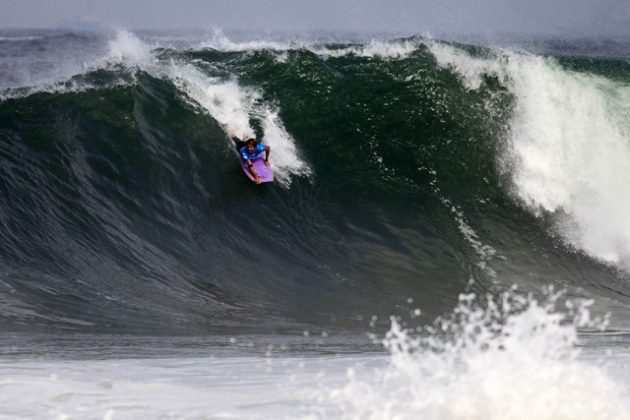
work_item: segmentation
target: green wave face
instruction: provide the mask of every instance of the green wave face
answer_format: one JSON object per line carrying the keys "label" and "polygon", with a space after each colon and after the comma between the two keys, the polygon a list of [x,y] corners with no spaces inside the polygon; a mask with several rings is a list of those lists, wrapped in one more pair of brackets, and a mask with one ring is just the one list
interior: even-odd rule
{"label": "green wave face", "polygon": [[[0,310],[0,321],[7,329],[62,328],[96,330],[199,332],[240,329],[301,330],[310,325],[364,329],[371,315],[385,316],[420,307],[429,319],[450,309],[464,290],[497,292],[514,284],[527,291],[552,283],[594,298],[616,296],[608,311],[626,303],[627,286],[617,280],[625,272],[630,241],[624,243],[626,197],[617,184],[627,171],[628,64],[622,60],[569,57],[551,57],[416,39],[352,44],[264,44],[161,46],[124,32],[102,45],[93,39],[72,39],[80,45],[100,44],[104,55],[82,72],[26,86],[2,76],[0,112],[0,221],[2,235],[0,293],[6,303]],[[228,135],[255,135],[272,147],[272,162],[278,181],[269,187],[256,187],[243,176]],[[590,118],[595,131],[579,127],[582,118]],[[589,198],[601,201],[609,213],[589,205]]]}

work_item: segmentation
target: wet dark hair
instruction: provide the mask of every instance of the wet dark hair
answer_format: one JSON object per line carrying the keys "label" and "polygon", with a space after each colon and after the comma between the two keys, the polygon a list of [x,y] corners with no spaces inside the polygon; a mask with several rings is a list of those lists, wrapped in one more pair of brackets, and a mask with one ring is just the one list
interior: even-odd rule
{"label": "wet dark hair", "polygon": [[246,145],[250,145],[248,144],[253,143],[255,145],[257,142],[255,138],[250,138],[246,141]]}

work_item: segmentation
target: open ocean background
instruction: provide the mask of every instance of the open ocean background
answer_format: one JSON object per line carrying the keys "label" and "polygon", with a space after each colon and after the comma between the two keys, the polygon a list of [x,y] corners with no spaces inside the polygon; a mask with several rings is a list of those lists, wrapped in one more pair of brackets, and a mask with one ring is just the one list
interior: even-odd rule
{"label": "open ocean background", "polygon": [[[21,31],[0,30],[0,418],[128,419],[183,418],[628,419],[630,412],[630,40],[471,39],[459,42],[426,38],[315,34],[307,36],[206,33]],[[271,161],[278,182],[258,187],[244,177],[227,133],[258,137],[272,147]]]}

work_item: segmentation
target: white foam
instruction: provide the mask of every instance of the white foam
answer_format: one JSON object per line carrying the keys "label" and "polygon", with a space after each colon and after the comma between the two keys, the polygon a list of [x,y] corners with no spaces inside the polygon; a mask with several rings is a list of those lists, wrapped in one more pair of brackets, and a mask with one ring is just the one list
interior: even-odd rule
{"label": "white foam", "polygon": [[239,41],[241,42],[234,41],[229,38],[220,30],[215,30],[212,35],[201,43],[198,47],[215,49],[221,51],[250,51],[265,50],[286,51],[290,49],[298,49],[305,45],[305,43],[297,42],[282,42],[269,40],[265,40]]}
{"label": "white foam", "polygon": [[279,116],[278,111],[267,106],[263,111],[262,116],[263,130],[265,134],[263,140],[271,146],[273,159],[270,158],[274,165],[274,172],[279,181],[286,185],[290,182],[290,175],[298,175],[307,176],[311,174],[311,168],[301,159],[295,145],[295,141],[286,130]]}
{"label": "white foam", "polygon": [[129,66],[135,65],[142,66],[150,65],[156,62],[155,58],[151,52],[156,46],[141,40],[131,32],[124,30],[120,30],[116,32],[115,37],[109,41],[109,51],[108,60]]}
{"label": "white foam", "polygon": [[108,419],[157,418],[242,418],[255,419],[278,418],[278,414],[286,413],[282,406],[288,402],[299,404],[299,397],[280,391],[276,380],[279,373],[272,373],[269,364],[261,357],[230,358],[197,357],[192,358],[65,361],[15,361],[0,365],[0,386],[4,390],[0,395],[0,406],[6,418]]}
{"label": "white foam", "polygon": [[270,104],[265,104],[260,101],[260,94],[256,89],[242,87],[234,80],[223,81],[209,77],[189,66],[179,65],[174,65],[167,73],[178,87],[222,125],[230,136],[236,136],[240,138],[252,137],[256,135],[250,124],[250,118],[258,119],[262,124],[264,135],[261,140],[272,148],[270,160],[276,177],[281,184],[287,186],[291,183],[291,175],[306,176],[310,174],[310,168],[300,157],[293,139],[284,127],[278,115],[278,111]]}
{"label": "white foam", "polygon": [[[587,302],[576,302],[563,308],[557,294],[550,291],[548,300],[542,303],[510,293],[478,304],[472,295],[461,295],[459,304],[450,317],[415,330],[403,328],[399,320],[393,318],[391,329],[383,341],[390,355],[375,354],[286,356],[267,357],[239,354],[237,349],[209,348],[207,357],[181,355],[168,358],[143,357],[119,359],[113,349],[105,349],[101,360],[77,360],[54,360],[53,356],[44,358],[4,357],[0,362],[0,408],[17,418],[53,417],[62,418],[239,418],[445,419],[486,419],[490,420],[547,419],[627,419],[630,415],[628,375],[621,367],[630,365],[627,355],[608,367],[596,353],[584,358],[576,345],[578,328],[598,328],[606,325],[600,320],[591,320]],[[241,337],[229,340],[235,347]],[[69,348],[64,357],[74,356]]]}
{"label": "white foam", "polygon": [[341,57],[349,55],[354,55],[360,57],[372,57],[399,59],[405,58],[418,49],[419,44],[415,41],[392,41],[372,40],[364,44],[335,49],[321,46],[317,47],[310,47],[310,50],[319,55],[325,57]]}
{"label": "white foam", "polygon": [[510,123],[509,143],[502,164],[511,170],[516,195],[536,214],[555,213],[558,220],[557,229],[571,245],[601,260],[630,270],[630,191],[627,187],[630,169],[630,87],[603,77],[566,70],[553,59],[498,51],[495,56],[484,59],[474,58],[455,48],[435,43],[429,46],[440,64],[454,69],[459,75],[464,86],[469,89],[479,89],[484,74],[497,77],[515,97],[515,105]]}
{"label": "white foam", "polygon": [[410,41],[370,41],[359,53],[360,56],[374,57],[376,56],[386,58],[405,58],[418,49],[418,43]]}
{"label": "white foam", "polygon": [[417,49],[419,45],[418,41],[408,40],[396,40],[392,41],[378,40],[374,39],[361,44],[353,45],[343,48],[329,48],[315,41],[294,40],[286,42],[267,40],[241,41],[234,41],[229,38],[221,31],[217,29],[210,38],[202,42],[198,47],[216,49],[222,51],[249,51],[268,50],[278,52],[285,52],[289,50],[305,49],[323,57],[341,57],[349,55],[353,55],[361,57],[369,57],[392,58],[398,59],[407,57]]}
{"label": "white foam", "polygon": [[428,41],[427,45],[437,61],[438,65],[450,68],[456,71],[460,76],[460,80],[466,89],[473,90],[479,89],[483,81],[483,76],[489,74],[498,78],[501,82],[506,83],[508,74],[506,71],[504,60],[507,56],[496,55],[493,59],[488,59],[472,57],[464,51],[448,45],[432,41]]}
{"label": "white foam", "polygon": [[438,321],[417,331],[403,328],[398,320],[392,317],[392,326],[383,343],[392,352],[389,366],[368,371],[359,367],[348,370],[348,385],[325,390],[322,400],[333,403],[336,408],[326,411],[327,417],[373,419],[390,418],[413,419],[421,418],[442,419],[624,419],[630,416],[629,391],[600,366],[582,360],[576,347],[578,327],[591,326],[599,323],[591,321],[584,305],[578,305],[568,317],[555,311],[555,296],[544,304],[508,295],[487,301],[483,306],[476,304],[473,295],[462,295],[452,318]]}
{"label": "white foam", "polygon": [[167,71],[177,86],[229,131],[229,133],[241,138],[253,136],[255,132],[249,124],[252,103],[256,100],[259,95],[256,91],[240,87],[235,80],[222,81],[208,77],[195,69],[176,66]]}

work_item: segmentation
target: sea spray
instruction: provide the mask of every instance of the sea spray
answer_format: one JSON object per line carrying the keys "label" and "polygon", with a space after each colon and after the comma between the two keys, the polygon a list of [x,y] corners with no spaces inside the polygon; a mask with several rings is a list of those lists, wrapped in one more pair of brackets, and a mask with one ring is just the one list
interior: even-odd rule
{"label": "sea spray", "polygon": [[321,417],[426,419],[624,419],[630,414],[630,406],[622,386],[612,379],[603,366],[582,361],[577,345],[579,328],[604,328],[606,319],[591,319],[587,301],[567,302],[561,307],[561,294],[549,289],[546,299],[542,302],[510,292],[480,300],[473,295],[461,295],[459,304],[448,318],[439,318],[431,325],[415,328],[401,326],[401,318],[391,317],[391,328],[382,342],[391,355],[388,366],[370,371],[349,369],[347,386],[323,390],[319,398],[332,406],[329,410],[323,411]]}

